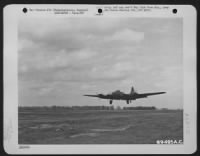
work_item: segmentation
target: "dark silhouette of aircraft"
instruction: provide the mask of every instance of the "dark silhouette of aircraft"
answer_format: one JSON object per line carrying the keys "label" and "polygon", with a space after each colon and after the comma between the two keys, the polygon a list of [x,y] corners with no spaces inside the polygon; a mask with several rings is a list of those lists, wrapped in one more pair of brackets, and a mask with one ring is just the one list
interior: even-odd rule
{"label": "dark silhouette of aircraft", "polygon": [[128,105],[130,101],[131,102],[133,100],[135,100],[141,98],[148,98],[146,97],[154,95],[163,94],[167,92],[158,92],[148,93],[144,93],[140,94],[135,91],[133,86],[131,89],[131,90],[130,94],[128,94],[124,93],[119,90],[117,90],[113,92],[110,94],[105,94],[107,95],[102,94],[90,95],[85,95],[83,96],[96,97],[103,99],[108,99],[110,100],[110,104],[112,104],[113,100],[126,100],[126,102]]}

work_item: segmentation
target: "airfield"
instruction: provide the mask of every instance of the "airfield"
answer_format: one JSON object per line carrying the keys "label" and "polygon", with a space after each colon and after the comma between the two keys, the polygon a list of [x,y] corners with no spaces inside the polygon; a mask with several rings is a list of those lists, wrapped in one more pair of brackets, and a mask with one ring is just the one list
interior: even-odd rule
{"label": "airfield", "polygon": [[61,109],[57,110],[51,109],[43,110],[45,109],[27,109],[19,109],[19,113],[18,140],[19,144],[156,144],[156,140],[183,140],[183,110],[69,110]]}

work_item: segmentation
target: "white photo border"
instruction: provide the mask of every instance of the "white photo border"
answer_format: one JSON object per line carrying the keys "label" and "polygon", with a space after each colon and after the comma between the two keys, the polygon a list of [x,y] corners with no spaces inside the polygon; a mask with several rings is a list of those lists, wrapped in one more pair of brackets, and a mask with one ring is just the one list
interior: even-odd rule
{"label": "white photo border", "polygon": [[[51,4],[46,5],[12,4],[4,7],[3,12],[3,36],[4,34],[3,43],[4,47],[3,51],[4,79],[4,103],[3,107],[4,127],[4,150],[10,154],[193,154],[197,149],[197,78],[196,80],[197,48],[196,42],[197,36],[197,10],[191,5],[165,5],[169,7],[169,10],[154,11],[145,13],[145,12],[134,13],[120,12],[105,13],[97,18],[110,17],[148,17],[175,18],[179,17],[183,18],[183,66],[184,70],[183,75],[184,79],[183,83],[184,93],[183,115],[184,123],[184,143],[175,145],[157,144],[129,144],[117,145],[113,144],[107,145],[102,144],[86,145],[30,145],[26,148],[27,145],[23,146],[18,144],[18,65],[17,46],[18,40],[17,36],[18,30],[18,22],[21,17],[38,17],[43,18],[51,16],[57,18],[64,16],[62,15],[55,15],[51,13],[45,13],[37,12],[26,14],[22,12],[23,7],[30,8],[80,8],[88,8],[89,11],[81,15],[69,15],[64,17],[96,17],[97,8],[105,7],[110,5],[49,5]],[[175,8],[178,10],[178,14],[173,14],[171,10]]]}

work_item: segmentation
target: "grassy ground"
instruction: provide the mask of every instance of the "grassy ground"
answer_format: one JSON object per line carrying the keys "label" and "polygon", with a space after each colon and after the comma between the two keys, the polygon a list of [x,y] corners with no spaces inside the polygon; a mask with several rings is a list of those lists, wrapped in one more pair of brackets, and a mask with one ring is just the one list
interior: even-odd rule
{"label": "grassy ground", "polygon": [[88,110],[55,111],[50,110],[46,111],[19,111],[19,144],[155,144],[157,140],[183,140],[183,112],[179,110],[134,110],[130,111],[126,110],[119,111],[107,110],[98,111]]}

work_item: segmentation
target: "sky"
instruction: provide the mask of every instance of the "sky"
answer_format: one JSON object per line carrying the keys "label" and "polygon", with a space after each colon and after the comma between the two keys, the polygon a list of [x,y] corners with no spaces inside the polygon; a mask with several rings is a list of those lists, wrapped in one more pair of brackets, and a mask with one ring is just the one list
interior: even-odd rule
{"label": "sky", "polygon": [[67,18],[22,18],[18,25],[18,79],[19,101],[19,106],[50,106],[54,105],[61,106],[86,106],[105,105],[109,106],[108,100],[82,96],[85,94],[95,94],[100,93],[107,94],[117,90],[129,93],[132,85],[138,93],[155,92],[165,91],[166,94],[152,96],[134,101],[131,104],[127,105],[125,101],[114,101],[113,104],[117,106],[152,106],[159,108],[163,108],[176,109],[183,108],[183,89],[183,72],[182,31],[182,18],[124,18],[71,18]]}

